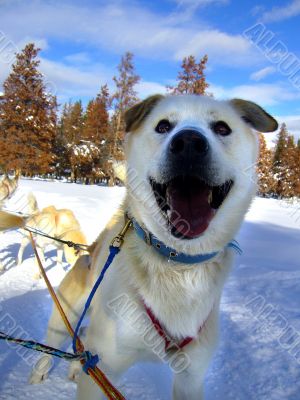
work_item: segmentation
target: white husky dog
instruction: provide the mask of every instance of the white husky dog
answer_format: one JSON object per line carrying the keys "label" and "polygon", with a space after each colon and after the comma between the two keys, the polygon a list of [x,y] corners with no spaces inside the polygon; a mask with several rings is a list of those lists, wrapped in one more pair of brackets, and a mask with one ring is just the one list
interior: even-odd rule
{"label": "white husky dog", "polygon": [[[277,130],[277,122],[257,104],[243,100],[219,101],[208,97],[189,95],[167,97],[155,95],[129,109],[125,115],[126,125],[127,195],[121,208],[104,230],[91,248],[91,265],[88,269],[86,259],[81,258],[64,279],[59,290],[61,300],[73,325],[75,325],[88,295],[106,260],[110,243],[123,227],[125,213],[134,223],[127,233],[121,252],[117,255],[93,301],[85,347],[101,358],[99,366],[115,384],[119,375],[135,362],[141,360],[161,360],[169,363],[175,373],[173,400],[200,400],[203,396],[203,378],[216,344],[218,328],[219,305],[223,284],[232,264],[234,250],[227,245],[234,238],[255,193],[255,164],[258,152],[257,131],[266,132]],[[100,400],[102,393],[87,374],[80,371],[77,400]],[[54,309],[48,328],[47,344],[59,347],[67,336],[57,310]],[[46,368],[33,371],[31,382],[39,382],[47,376]]]}

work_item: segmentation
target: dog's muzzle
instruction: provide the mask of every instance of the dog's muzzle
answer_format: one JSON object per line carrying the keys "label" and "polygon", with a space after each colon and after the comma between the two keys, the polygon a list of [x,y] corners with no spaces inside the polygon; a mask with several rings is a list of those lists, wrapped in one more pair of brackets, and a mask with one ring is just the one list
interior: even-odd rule
{"label": "dog's muzzle", "polygon": [[172,138],[169,144],[167,155],[169,175],[173,176],[187,174],[196,174],[205,173],[205,167],[208,166],[210,159],[210,146],[208,140],[201,131],[191,128],[185,128],[176,133]]}
{"label": "dog's muzzle", "polygon": [[166,161],[161,170],[161,179],[148,178],[158,205],[166,219],[173,236],[188,239],[196,238],[206,230],[217,211],[227,196],[233,184],[233,180],[220,181],[220,175],[211,162],[212,158],[210,145],[208,140],[200,130],[193,128],[186,128],[179,131],[171,138],[166,151]]}

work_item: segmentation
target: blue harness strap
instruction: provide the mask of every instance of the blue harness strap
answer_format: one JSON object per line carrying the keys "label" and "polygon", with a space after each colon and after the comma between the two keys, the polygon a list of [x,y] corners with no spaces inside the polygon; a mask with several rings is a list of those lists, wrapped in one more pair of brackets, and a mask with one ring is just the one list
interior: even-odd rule
{"label": "blue harness strap", "polygon": [[[214,252],[205,254],[189,255],[177,251],[167,246],[152,234],[140,226],[135,219],[132,219],[133,226],[137,236],[141,238],[146,244],[150,245],[154,249],[161,255],[173,261],[186,264],[191,264],[202,263],[208,261],[212,259],[219,254],[219,251]],[[233,240],[225,246],[233,249],[239,254],[243,253],[237,241]]]}
{"label": "blue harness strap", "polygon": [[239,244],[236,240],[233,240],[227,244],[227,247],[230,248],[234,249],[240,256],[243,252]]}
{"label": "blue harness strap", "polygon": [[[74,331],[73,344],[73,350],[75,354],[77,351],[77,339],[80,328],[97,290],[104,278],[106,272],[116,256],[119,252],[124,240],[125,233],[132,224],[136,233],[136,234],[148,244],[152,246],[159,254],[171,260],[182,263],[189,264],[202,263],[210,260],[220,253],[218,252],[214,252],[206,254],[190,255],[179,253],[175,250],[167,246],[153,235],[142,228],[135,219],[127,219],[126,223],[119,235],[115,237],[109,248],[109,255],[105,264],[89,295],[80,318]],[[90,353],[87,353],[87,359],[84,368],[86,372],[89,367],[97,365],[98,360],[98,355],[94,356]],[[234,240],[227,244],[227,248],[232,248],[240,254],[242,252],[238,243]]]}
{"label": "blue harness strap", "polygon": [[[80,328],[93,299],[96,292],[104,277],[107,270],[113,261],[115,257],[120,251],[122,245],[123,245],[125,234],[132,224],[132,221],[125,214],[125,223],[122,229],[119,233],[113,240],[109,248],[109,255],[103,268],[91,291],[85,304],[84,309],[74,331],[73,342],[72,342],[74,354],[77,352],[77,341],[78,335]],[[94,357],[91,353],[85,364],[83,368],[87,371],[88,368],[96,365],[99,359],[97,355]]]}
{"label": "blue harness strap", "polygon": [[115,257],[119,252],[121,247],[117,247],[113,245],[112,244],[109,248],[109,255],[107,260],[97,280],[94,285],[90,294],[89,295],[85,305],[81,316],[74,331],[73,342],[73,350],[75,354],[77,351],[77,346],[76,346],[78,334],[83,321],[90,306],[96,292],[103,279],[106,272],[109,267],[113,261]]}

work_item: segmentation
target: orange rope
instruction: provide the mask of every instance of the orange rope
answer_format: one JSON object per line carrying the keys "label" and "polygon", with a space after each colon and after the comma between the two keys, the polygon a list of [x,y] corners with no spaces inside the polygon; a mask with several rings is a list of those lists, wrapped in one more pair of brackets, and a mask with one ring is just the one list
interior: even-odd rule
{"label": "orange rope", "polygon": [[[116,389],[101,370],[97,366],[93,369],[88,367],[88,372],[91,377],[94,381],[100,388],[109,400],[125,400],[124,396]],[[69,333],[72,338],[74,337],[74,332],[72,327],[64,311],[54,290],[48,278],[39,256],[37,250],[33,237],[31,232],[29,232],[30,238],[39,267],[41,273],[44,279],[50,294],[54,302],[60,313],[64,323]],[[80,339],[81,338],[77,338],[77,345],[79,352],[84,352],[84,346]],[[86,361],[80,360],[81,364],[84,365]]]}

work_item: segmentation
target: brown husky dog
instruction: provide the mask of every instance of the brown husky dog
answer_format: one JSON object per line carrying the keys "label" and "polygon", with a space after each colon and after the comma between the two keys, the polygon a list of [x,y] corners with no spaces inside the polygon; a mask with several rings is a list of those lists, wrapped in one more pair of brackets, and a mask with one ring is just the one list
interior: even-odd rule
{"label": "brown husky dog", "polygon": [[14,193],[15,192],[17,188],[20,175],[20,171],[16,171],[15,175],[12,179],[6,174],[0,183],[0,207],[3,205],[4,201],[8,200]]}
{"label": "brown husky dog", "polygon": [[[32,193],[27,201],[29,201],[32,214],[26,218],[18,218],[16,215],[13,220],[13,225],[17,221],[17,227],[27,227],[35,230],[39,230],[49,236],[67,241],[86,245],[87,243],[86,238],[81,229],[80,225],[73,212],[68,209],[57,209],[53,206],[48,206],[40,211],[37,205],[37,202]],[[47,246],[51,245],[56,247],[57,251],[57,264],[62,266],[63,253],[67,262],[71,265],[75,263],[78,257],[84,253],[83,250],[76,251],[74,248],[49,238],[34,234],[35,241],[36,245],[39,250],[39,255],[44,265],[45,261],[44,252]],[[22,230],[24,236],[22,240],[17,259],[17,263],[19,266],[22,262],[24,250],[30,242],[30,237],[28,231]],[[2,222],[4,221],[3,217],[4,213],[2,213],[2,218]]]}

